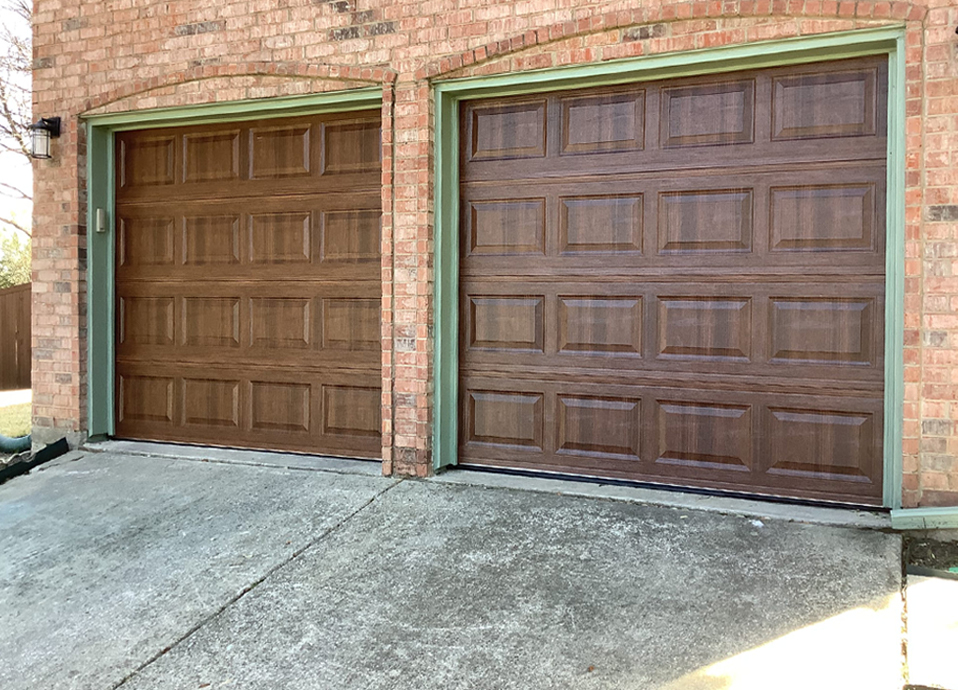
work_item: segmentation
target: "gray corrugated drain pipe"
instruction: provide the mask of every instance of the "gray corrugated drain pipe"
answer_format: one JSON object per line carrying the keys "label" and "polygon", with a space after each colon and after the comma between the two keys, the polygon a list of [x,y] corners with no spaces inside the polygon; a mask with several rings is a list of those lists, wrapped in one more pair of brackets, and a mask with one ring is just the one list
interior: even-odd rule
{"label": "gray corrugated drain pipe", "polygon": [[31,435],[13,438],[0,435],[0,453],[7,454],[12,454],[26,451],[31,448]]}

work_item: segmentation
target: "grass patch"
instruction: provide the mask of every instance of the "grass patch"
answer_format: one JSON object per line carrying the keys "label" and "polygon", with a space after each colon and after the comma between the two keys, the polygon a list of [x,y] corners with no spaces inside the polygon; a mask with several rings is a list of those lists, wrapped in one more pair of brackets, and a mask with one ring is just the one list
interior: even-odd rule
{"label": "grass patch", "polygon": [[30,434],[31,430],[31,403],[25,403],[4,407],[0,407],[0,435],[11,437],[18,437]]}

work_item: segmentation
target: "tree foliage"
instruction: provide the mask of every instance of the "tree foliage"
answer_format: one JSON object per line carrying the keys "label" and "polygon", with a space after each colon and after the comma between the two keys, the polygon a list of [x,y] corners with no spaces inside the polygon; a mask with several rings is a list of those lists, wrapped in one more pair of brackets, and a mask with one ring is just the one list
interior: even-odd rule
{"label": "tree foliage", "polygon": [[[32,65],[31,0],[0,0],[0,103],[0,158],[11,156],[21,156],[30,161],[29,137],[27,128],[31,120],[31,85]],[[32,202],[32,189],[22,187],[9,180],[0,180],[0,195],[17,202]],[[27,236],[31,234],[30,224],[16,216],[0,209],[0,231],[13,230]]]}
{"label": "tree foliage", "polygon": [[29,238],[22,238],[18,233],[10,233],[5,235],[0,235],[0,289],[27,283],[31,281],[31,242]]}

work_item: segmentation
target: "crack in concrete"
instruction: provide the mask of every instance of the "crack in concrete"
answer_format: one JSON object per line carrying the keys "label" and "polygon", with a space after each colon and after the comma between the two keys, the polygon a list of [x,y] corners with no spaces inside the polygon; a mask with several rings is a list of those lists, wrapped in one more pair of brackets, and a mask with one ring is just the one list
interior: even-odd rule
{"label": "crack in concrete", "polygon": [[287,558],[267,570],[264,574],[242,589],[239,593],[232,597],[215,611],[201,620],[170,644],[152,656],[110,687],[110,690],[116,690],[126,684],[145,669],[175,649],[234,605],[277,572],[329,537],[384,495],[404,482],[405,478],[400,478],[377,493],[364,503],[335,524],[294,552]]}

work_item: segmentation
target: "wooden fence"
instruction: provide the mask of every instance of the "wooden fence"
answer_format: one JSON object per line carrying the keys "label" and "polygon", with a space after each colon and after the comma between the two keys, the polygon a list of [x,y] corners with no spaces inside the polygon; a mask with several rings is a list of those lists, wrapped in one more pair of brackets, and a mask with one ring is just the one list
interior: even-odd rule
{"label": "wooden fence", "polygon": [[27,284],[0,290],[0,390],[26,389],[31,387],[31,285]]}

